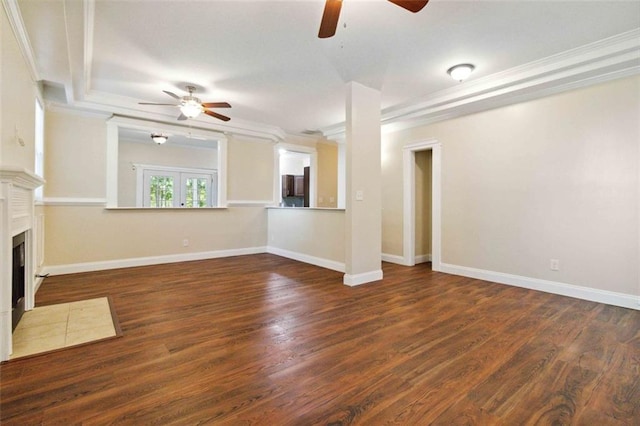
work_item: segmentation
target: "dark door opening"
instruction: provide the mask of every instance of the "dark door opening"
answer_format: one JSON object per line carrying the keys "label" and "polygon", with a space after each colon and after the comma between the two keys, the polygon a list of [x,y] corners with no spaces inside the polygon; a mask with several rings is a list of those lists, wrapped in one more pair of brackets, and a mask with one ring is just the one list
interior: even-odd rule
{"label": "dark door opening", "polygon": [[25,266],[26,262],[26,256],[25,233],[13,237],[12,274],[12,331],[15,329],[25,310],[25,292],[26,270]]}

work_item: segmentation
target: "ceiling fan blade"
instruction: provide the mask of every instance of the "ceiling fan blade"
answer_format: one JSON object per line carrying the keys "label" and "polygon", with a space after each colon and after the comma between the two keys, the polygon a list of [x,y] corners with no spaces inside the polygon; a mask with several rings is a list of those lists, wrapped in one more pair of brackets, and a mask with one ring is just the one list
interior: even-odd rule
{"label": "ceiling fan blade", "polygon": [[156,105],[173,106],[178,106],[178,104],[159,103],[152,103],[144,102],[140,102],[137,104],[144,105]]}
{"label": "ceiling fan blade", "polygon": [[423,9],[427,4],[429,0],[387,0],[411,12],[416,13]]}
{"label": "ceiling fan blade", "polygon": [[342,0],[326,0],[325,6],[322,18],[318,36],[320,38],[327,38],[332,37],[335,33],[337,28],[342,2]]}
{"label": "ceiling fan blade", "polygon": [[184,121],[182,120],[187,120],[187,117],[185,115],[181,113],[178,117],[177,120]]}
{"label": "ceiling fan blade", "polygon": [[217,118],[223,121],[229,121],[230,119],[229,117],[216,113],[212,111],[205,110],[204,113],[212,117]]}
{"label": "ceiling fan blade", "polygon": [[231,108],[231,106],[229,103],[225,102],[212,102],[208,103],[202,103],[202,106],[205,108]]}
{"label": "ceiling fan blade", "polygon": [[174,98],[178,100],[181,100],[182,98],[175,94],[171,92],[164,90],[163,91],[163,92]]}

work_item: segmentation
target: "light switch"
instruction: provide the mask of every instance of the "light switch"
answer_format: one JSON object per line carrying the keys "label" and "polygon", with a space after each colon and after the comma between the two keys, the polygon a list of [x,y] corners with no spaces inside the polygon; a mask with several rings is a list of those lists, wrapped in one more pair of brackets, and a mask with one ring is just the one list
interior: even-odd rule
{"label": "light switch", "polygon": [[361,190],[357,190],[355,194],[355,197],[356,201],[363,201],[364,197],[363,191]]}

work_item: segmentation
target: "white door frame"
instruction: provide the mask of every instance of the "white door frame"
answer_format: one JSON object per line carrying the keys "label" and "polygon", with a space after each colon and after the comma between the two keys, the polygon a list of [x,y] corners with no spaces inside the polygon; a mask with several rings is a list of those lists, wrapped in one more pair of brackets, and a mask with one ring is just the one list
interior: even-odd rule
{"label": "white door frame", "polygon": [[416,152],[430,150],[432,151],[432,201],[431,246],[432,270],[441,271],[441,145],[436,139],[428,139],[405,145],[403,150],[403,261],[405,265],[411,266],[415,265],[415,157]]}

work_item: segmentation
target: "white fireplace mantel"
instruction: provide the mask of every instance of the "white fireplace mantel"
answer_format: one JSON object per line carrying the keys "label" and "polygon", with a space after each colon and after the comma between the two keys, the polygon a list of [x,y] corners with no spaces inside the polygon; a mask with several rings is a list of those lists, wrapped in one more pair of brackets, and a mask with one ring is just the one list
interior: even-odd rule
{"label": "white fireplace mantel", "polygon": [[25,309],[33,309],[35,297],[34,280],[34,257],[33,252],[34,244],[32,231],[34,224],[34,190],[45,182],[42,178],[25,169],[20,167],[0,165],[0,325],[0,361],[8,360],[12,350],[12,331],[11,298],[12,286],[11,282],[12,264],[12,237],[26,231],[26,250],[27,254],[25,296]]}

